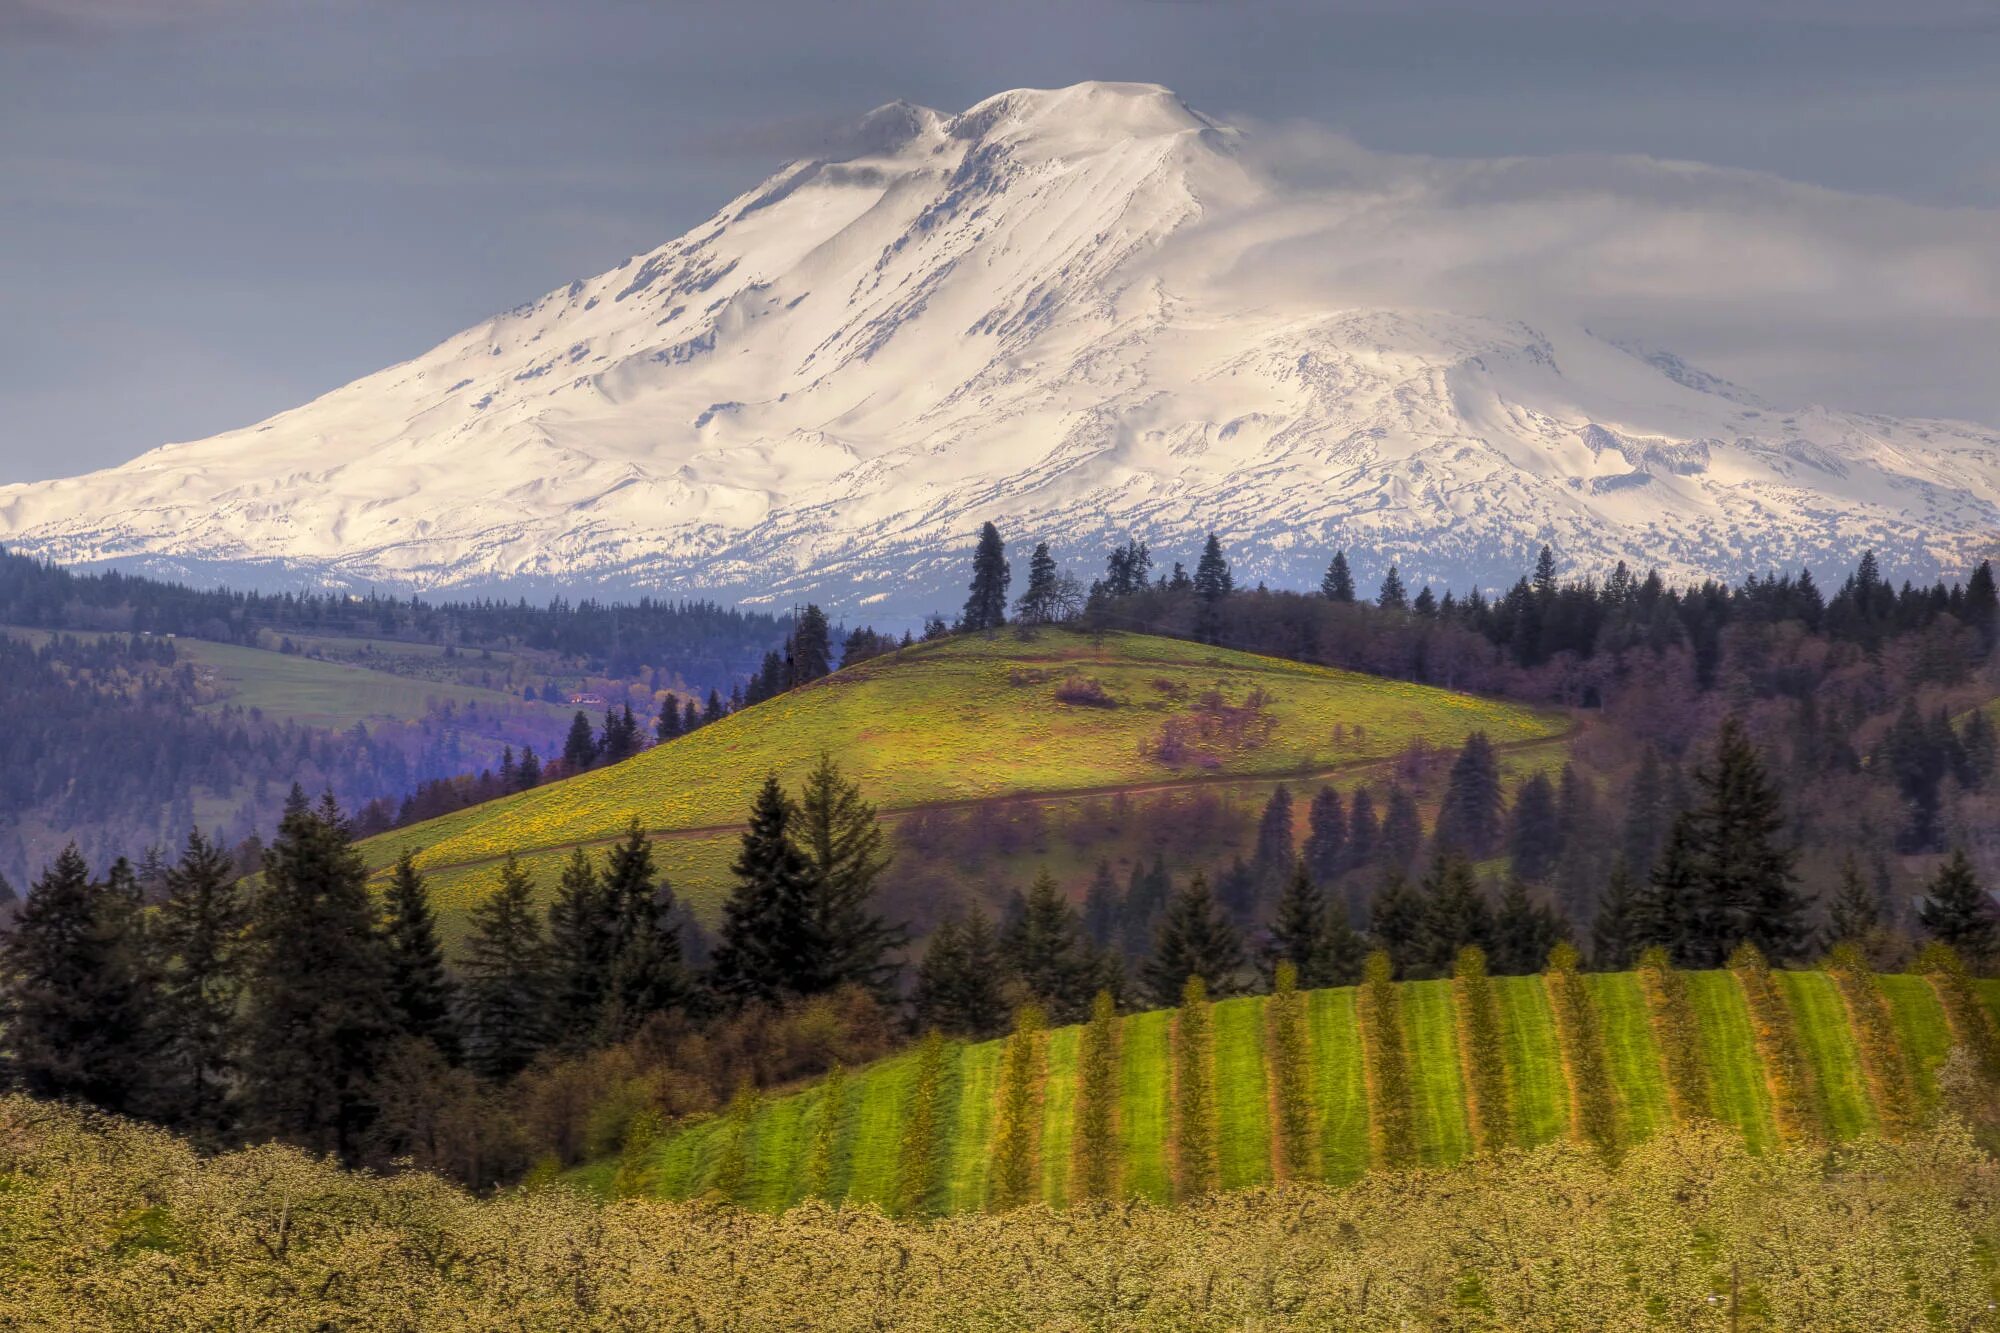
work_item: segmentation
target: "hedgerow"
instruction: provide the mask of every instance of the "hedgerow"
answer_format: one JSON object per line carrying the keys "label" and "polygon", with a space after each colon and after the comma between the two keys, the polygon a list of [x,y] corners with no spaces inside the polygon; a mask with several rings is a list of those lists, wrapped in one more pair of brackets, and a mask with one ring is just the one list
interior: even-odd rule
{"label": "hedgerow", "polygon": [[1378,951],[1368,956],[1357,1000],[1357,1011],[1362,1031],[1365,1069],[1369,1096],[1370,1124],[1375,1142],[1377,1164],[1393,1168],[1407,1166],[1415,1160],[1416,1140],[1410,1081],[1402,1027],[1399,992],[1393,977],[1393,964],[1386,952]]}
{"label": "hedgerow", "polygon": [[1573,1098],[1572,1124],[1579,1136],[1610,1160],[1618,1154],[1620,1142],[1601,1030],[1595,1010],[1578,969],[1579,958],[1574,948],[1564,940],[1553,948],[1544,978],[1554,1010],[1560,1047]]}
{"label": "hedgerow", "polygon": [[1476,1141],[1481,1152],[1495,1153],[1514,1144],[1515,1132],[1497,998],[1483,952],[1476,945],[1461,949],[1455,963],[1453,989],[1459,1032],[1459,1047]]}
{"label": "hedgerow", "polygon": [[1217,1112],[1213,1079],[1213,1018],[1205,984],[1199,976],[1190,976],[1184,989],[1182,1004],[1176,1013],[1172,1037],[1175,1077],[1173,1131],[1173,1154],[1177,1179],[1176,1198],[1183,1201],[1214,1193],[1220,1182]]}
{"label": "hedgerow", "polygon": [[1647,949],[1638,960],[1636,974],[1646,1001],[1649,1017],[1666,1068],[1668,1093],[1676,1119],[1684,1123],[1714,1118],[1711,1090],[1702,1058],[1697,1027],[1685,977],[1671,965],[1666,950],[1656,947]]}
{"label": "hedgerow", "polygon": [[1003,1212],[1025,1205],[1034,1199],[1036,1155],[1041,1129],[1039,1100],[1045,1020],[1039,1007],[1026,1004],[1017,1012],[1015,1028],[1003,1051],[994,1136],[993,1162],[989,1200],[990,1211]]}
{"label": "hedgerow", "polygon": [[1275,1178],[1280,1181],[1318,1179],[1321,1175],[1317,1158],[1318,1138],[1313,1091],[1313,1074],[1305,995],[1297,989],[1297,967],[1287,960],[1276,968],[1274,991],[1266,1005],[1266,1037],[1272,1102]]}
{"label": "hedgerow", "polygon": [[1793,1014],[1774,982],[1767,960],[1755,946],[1745,941],[1731,955],[1726,964],[1741,989],[1750,1012],[1756,1044],[1771,1092],[1774,1116],[1780,1135],[1790,1141],[1815,1142],[1828,1136],[1828,1123],[1814,1071],[1802,1052]]}
{"label": "hedgerow", "polygon": [[1119,1141],[1115,1116],[1120,1095],[1118,1048],[1119,1022],[1114,1001],[1108,992],[1100,992],[1095,998],[1089,1023],[1084,1028],[1080,1041],[1071,1198],[1080,1201],[1104,1199],[1116,1196],[1119,1171]]}
{"label": "hedgerow", "polygon": [[947,1043],[940,1033],[932,1029],[921,1042],[910,1101],[905,1110],[899,1147],[893,1213],[903,1217],[933,1211],[933,1195],[938,1182],[942,1106],[948,1051]]}
{"label": "hedgerow", "polygon": [[1918,1108],[1912,1064],[1897,1036],[1893,1017],[1878,980],[1857,948],[1844,942],[1833,949],[1824,967],[1842,998],[1860,1053],[1872,1100],[1884,1134],[1895,1138],[1908,1134],[1918,1122]]}

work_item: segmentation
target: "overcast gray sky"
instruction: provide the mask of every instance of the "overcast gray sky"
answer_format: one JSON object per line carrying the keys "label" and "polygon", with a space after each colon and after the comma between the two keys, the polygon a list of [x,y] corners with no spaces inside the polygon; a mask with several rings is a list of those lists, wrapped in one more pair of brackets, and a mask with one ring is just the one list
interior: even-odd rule
{"label": "overcast gray sky", "polygon": [[0,482],[66,475],[252,421],[426,348],[469,323],[669,239],[854,115],[897,96],[951,111],[1003,89],[1099,78],[1162,82],[1220,118],[1315,122],[1379,149],[1457,155],[1634,152],[1764,170],[1819,185],[1953,208],[2000,209],[2000,5],[1993,0],[1676,0],[1217,4],[1130,0],[982,5],[739,0],[698,6],[603,0],[372,3],[368,0],[0,0]]}

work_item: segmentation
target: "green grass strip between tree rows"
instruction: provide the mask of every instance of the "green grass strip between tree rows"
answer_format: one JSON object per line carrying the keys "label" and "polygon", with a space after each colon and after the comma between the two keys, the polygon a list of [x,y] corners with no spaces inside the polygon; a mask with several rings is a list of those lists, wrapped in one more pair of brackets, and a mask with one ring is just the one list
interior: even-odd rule
{"label": "green grass strip between tree rows", "polygon": [[1451,982],[1443,979],[1403,984],[1402,1013],[1413,1096],[1418,1160],[1425,1165],[1450,1165],[1463,1160],[1473,1149],[1460,1066]]}
{"label": "green grass strip between tree rows", "polygon": [[1722,1122],[1735,1127],[1754,1151],[1766,1151],[1778,1142],[1771,1097],[1758,1053],[1749,1009],[1734,976],[1724,970],[1682,973],[1695,1015],[1698,1044],[1708,1076],[1715,1113]]}
{"label": "green grass strip between tree rows", "polygon": [[1370,1124],[1362,1040],[1356,1009],[1356,988],[1316,990],[1306,996],[1312,1067],[1316,1075],[1321,1147],[1321,1175],[1328,1184],[1345,1184],[1359,1178],[1369,1168]]}
{"label": "green grass strip between tree rows", "polygon": [[1774,979],[1792,1014],[1801,1052],[1812,1069],[1829,1131],[1836,1140],[1848,1140],[1880,1129],[1866,1074],[1845,1001],[1831,978],[1822,972],[1775,972]]}
{"label": "green grass strip between tree rows", "polygon": [[1123,1167],[1119,1191],[1123,1196],[1161,1203],[1171,1200],[1172,1188],[1168,1151],[1170,1127],[1170,1029],[1174,1013],[1168,1009],[1135,1014],[1123,1020],[1120,1042],[1120,1101],[1118,1115],[1118,1136]]}
{"label": "green grass strip between tree rows", "polygon": [[1541,976],[1512,976],[1493,979],[1500,1014],[1502,1043],[1509,1073],[1516,1143],[1531,1147],[1560,1138],[1569,1132],[1570,1107],[1553,1011]]}
{"label": "green grass strip between tree rows", "polygon": [[1631,973],[1587,973],[1583,980],[1597,1009],[1621,1137],[1628,1144],[1636,1144],[1669,1127],[1672,1117],[1665,1066],[1648,1013],[1645,996],[1637,976]]}
{"label": "green grass strip between tree rows", "polygon": [[1220,1187],[1227,1190],[1271,1181],[1271,1116],[1265,1057],[1265,997],[1255,996],[1220,1001],[1213,1008],[1215,1089]]}

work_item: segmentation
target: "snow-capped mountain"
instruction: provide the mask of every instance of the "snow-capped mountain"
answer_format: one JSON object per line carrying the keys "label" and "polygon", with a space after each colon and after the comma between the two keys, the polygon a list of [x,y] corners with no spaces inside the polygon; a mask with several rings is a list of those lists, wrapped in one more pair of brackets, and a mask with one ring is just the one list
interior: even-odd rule
{"label": "snow-capped mountain", "polygon": [[1577,570],[1625,559],[1685,576],[1843,563],[1870,544],[1919,577],[1991,552],[2000,522],[2000,433],[1969,425],[1777,407],[1650,344],[1595,333],[1572,313],[1498,309],[1486,293],[1455,303],[1387,304],[1291,277],[1296,255],[1366,233],[1393,274],[1399,227],[1415,234],[1438,193],[1468,189],[1477,165],[1426,164],[1397,181],[1385,159],[1348,165],[1349,185],[1294,186],[1242,137],[1151,85],[1087,84],[997,95],[954,117],[897,102],[869,114],[838,159],[796,162],[677,240],[467,330],[428,352],[261,423],[70,480],[0,487],[0,543],[54,558],[245,582],[474,590],[649,590],[908,613],[955,603],[969,532],[991,517],[1017,545],[1042,538],[1094,571],[1100,547],[1134,534],[1175,555],[1215,528],[1237,554],[1239,578],[1315,579],[1335,543],[1361,552],[1364,573],[1400,560],[1407,581],[1509,580],[1546,540]]}

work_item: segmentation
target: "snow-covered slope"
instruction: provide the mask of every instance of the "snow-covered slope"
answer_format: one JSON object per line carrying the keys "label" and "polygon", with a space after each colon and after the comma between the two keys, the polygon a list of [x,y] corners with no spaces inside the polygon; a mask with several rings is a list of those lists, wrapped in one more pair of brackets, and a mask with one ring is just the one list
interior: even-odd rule
{"label": "snow-covered slope", "polygon": [[[488,321],[417,357],[244,430],[152,451],[123,466],[65,481],[0,487],[0,542],[73,563],[110,561],[192,577],[448,589],[654,589],[778,603],[800,597],[903,614],[954,603],[968,533],[991,517],[1018,543],[1043,538],[1095,569],[1098,548],[1132,533],[1173,554],[1220,530],[1250,577],[1315,578],[1335,542],[1363,551],[1364,573],[1399,559],[1407,577],[1460,583],[1510,578],[1549,540],[1575,569],[1629,559],[1684,575],[1842,562],[1872,544],[1918,575],[1987,553],[2000,522],[2000,434],[1965,425],[1777,408],[1662,351],[1594,335],[1576,320],[1490,306],[1386,305],[1287,280],[1287,255],[1384,227],[1381,183],[1359,195],[1284,185],[1239,136],[1146,84],[1003,93],[953,117],[899,103],[870,113],[846,158],[791,165],[680,239]],[[1418,219],[1446,166],[1432,163],[1398,207]]]}

